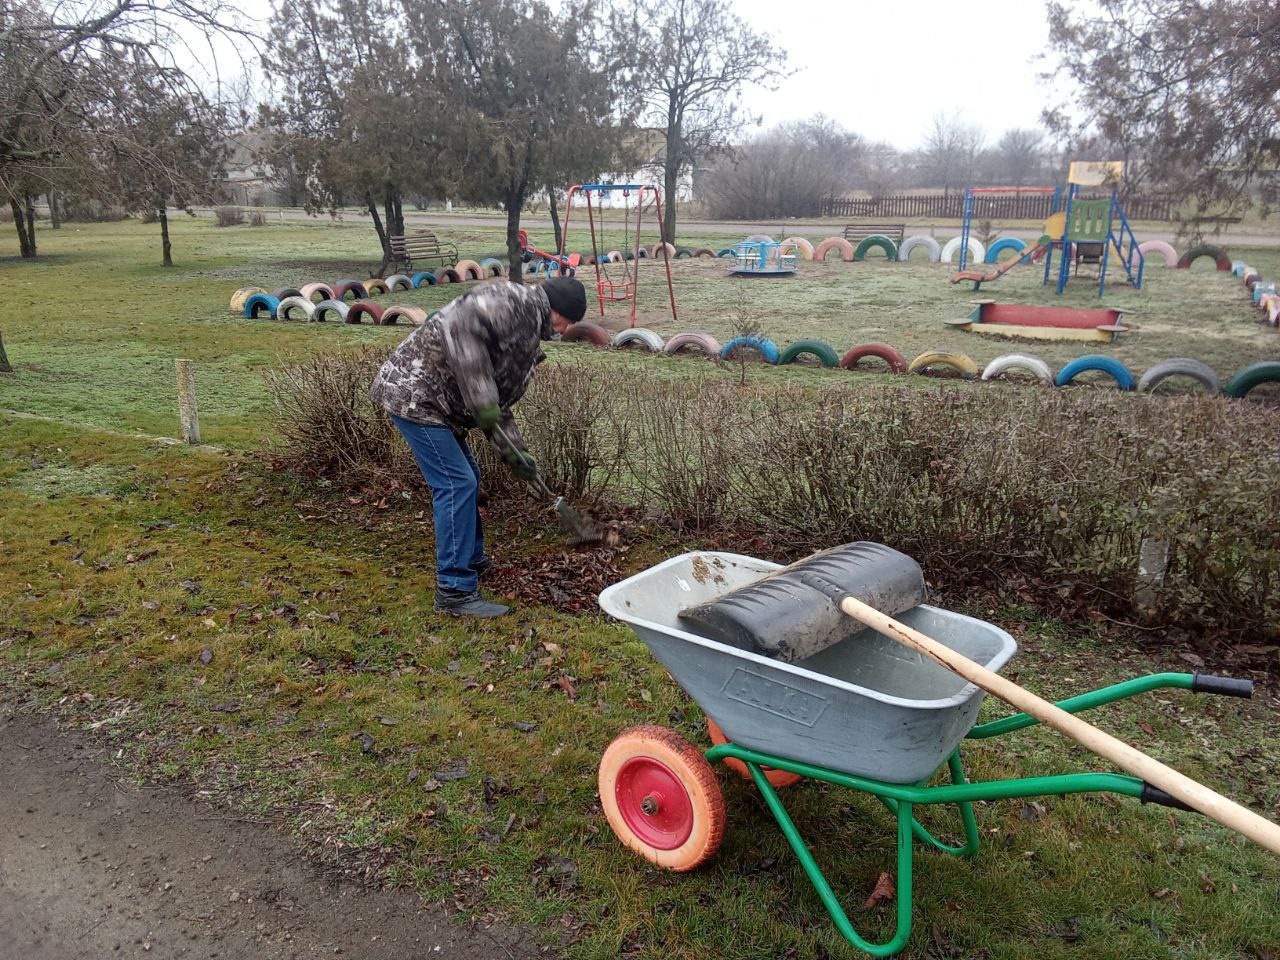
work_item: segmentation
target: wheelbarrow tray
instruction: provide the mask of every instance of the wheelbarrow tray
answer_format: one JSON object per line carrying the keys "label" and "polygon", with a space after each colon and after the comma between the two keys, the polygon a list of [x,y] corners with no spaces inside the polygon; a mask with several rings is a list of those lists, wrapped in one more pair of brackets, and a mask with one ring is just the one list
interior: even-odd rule
{"label": "wheelbarrow tray", "polygon": [[[984,692],[929,659],[850,620],[849,634],[822,652],[791,664],[693,634],[678,617],[681,610],[715,598],[780,568],[778,564],[731,553],[693,552],[669,559],[608,588],[600,594],[599,604],[607,614],[628,623],[677,681],[735,744],[765,753],[889,783],[914,783],[931,776],[975,724]],[[922,603],[898,619],[996,672],[1016,653],[1016,643],[1007,632],[977,619]]]}

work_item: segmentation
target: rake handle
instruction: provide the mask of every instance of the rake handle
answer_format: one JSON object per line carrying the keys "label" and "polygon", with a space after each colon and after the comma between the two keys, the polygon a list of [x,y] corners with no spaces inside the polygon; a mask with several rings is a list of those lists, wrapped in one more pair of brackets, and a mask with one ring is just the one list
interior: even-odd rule
{"label": "rake handle", "polygon": [[1252,840],[1276,854],[1280,854],[1280,826],[1216,792],[957,652],[847,594],[840,602],[840,609],[850,617],[933,660],[954,673],[1072,739],[1131,774],[1160,789],[1194,809]]}

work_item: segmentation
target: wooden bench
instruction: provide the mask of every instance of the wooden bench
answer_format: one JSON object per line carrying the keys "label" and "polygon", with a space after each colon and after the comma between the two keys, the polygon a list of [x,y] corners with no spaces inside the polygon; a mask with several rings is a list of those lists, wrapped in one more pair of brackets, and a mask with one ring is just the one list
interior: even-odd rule
{"label": "wooden bench", "polygon": [[843,231],[844,239],[855,245],[870,236],[878,235],[887,237],[899,246],[903,243],[905,224],[873,223],[847,224]]}
{"label": "wooden bench", "polygon": [[447,241],[441,242],[432,231],[416,231],[410,234],[389,236],[392,254],[411,268],[415,263],[455,266],[460,258],[455,244]]}

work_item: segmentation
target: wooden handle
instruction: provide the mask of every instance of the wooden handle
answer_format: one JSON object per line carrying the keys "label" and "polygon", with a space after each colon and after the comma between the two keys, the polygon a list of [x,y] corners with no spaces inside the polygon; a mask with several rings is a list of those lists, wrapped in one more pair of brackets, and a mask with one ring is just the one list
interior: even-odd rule
{"label": "wooden handle", "polygon": [[1227,798],[981,665],[851,596],[846,596],[839,605],[845,614],[935,661],[954,673],[1067,736],[1129,773],[1162,790],[1203,814],[1236,831],[1275,853],[1280,854],[1280,826]]}

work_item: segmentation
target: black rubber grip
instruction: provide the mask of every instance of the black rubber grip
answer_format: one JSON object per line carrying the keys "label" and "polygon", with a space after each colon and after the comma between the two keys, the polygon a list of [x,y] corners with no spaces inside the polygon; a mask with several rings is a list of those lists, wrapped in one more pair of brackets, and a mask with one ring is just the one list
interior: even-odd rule
{"label": "black rubber grip", "polygon": [[1196,673],[1193,677],[1191,691],[1198,693],[1205,693],[1250,699],[1254,691],[1254,682],[1248,679],[1217,676]]}
{"label": "black rubber grip", "polygon": [[1195,812],[1193,808],[1159,788],[1144,781],[1139,799],[1143,803],[1153,803],[1190,812]]}

